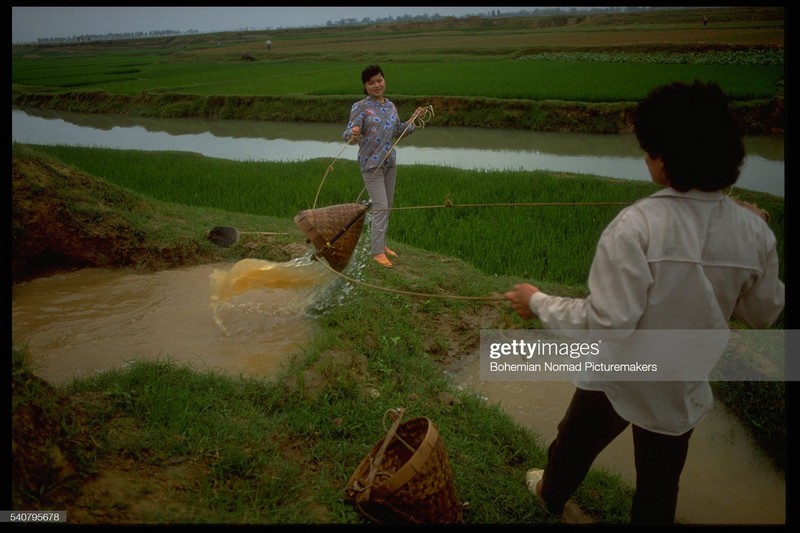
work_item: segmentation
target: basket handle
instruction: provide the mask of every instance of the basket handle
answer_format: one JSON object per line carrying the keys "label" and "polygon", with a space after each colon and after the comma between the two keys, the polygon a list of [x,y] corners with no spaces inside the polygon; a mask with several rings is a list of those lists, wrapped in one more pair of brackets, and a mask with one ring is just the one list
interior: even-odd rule
{"label": "basket handle", "polygon": [[394,437],[402,419],[404,408],[398,408],[386,412],[395,418],[393,423],[383,440],[382,444],[371,463],[370,472],[367,479],[366,485],[366,489],[363,494],[363,500],[368,501],[370,496],[374,479],[379,470],[386,450],[389,444]]}
{"label": "basket handle", "polygon": [[[422,469],[434,451],[434,446],[439,437],[438,431],[432,422],[428,421],[428,433],[425,438],[420,444],[416,451],[408,461],[388,479],[381,485],[381,491],[386,490],[389,494],[397,491],[413,477],[424,470]],[[402,439],[398,434],[397,438],[402,441]]]}

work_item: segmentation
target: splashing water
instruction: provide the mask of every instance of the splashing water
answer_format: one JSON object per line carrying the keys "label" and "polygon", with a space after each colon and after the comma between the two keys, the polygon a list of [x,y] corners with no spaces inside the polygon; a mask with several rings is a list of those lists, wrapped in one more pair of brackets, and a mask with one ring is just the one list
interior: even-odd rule
{"label": "splashing water", "polygon": [[[344,277],[338,277],[325,288],[306,309],[306,315],[310,318],[321,316],[328,310],[344,304],[346,299],[356,286]],[[364,225],[361,236],[356,245],[347,267],[340,273],[347,278],[358,281],[363,279],[364,273],[371,259],[371,246],[370,241],[371,227],[373,212],[366,213]]]}
{"label": "splashing water", "polygon": [[265,260],[248,258],[237,262],[228,272],[216,268],[210,276],[211,293],[210,298],[215,322],[223,331],[228,332],[220,317],[220,311],[245,292],[258,289],[288,289],[293,290],[319,287],[330,282],[334,276],[330,269],[313,258],[310,253],[305,256],[281,263]]}
{"label": "splashing water", "polygon": [[[371,229],[373,212],[368,212],[365,217],[363,230],[347,266],[339,274],[322,259],[317,259],[313,247],[304,256],[282,263],[256,259],[245,259],[238,262],[228,272],[217,269],[211,274],[211,305],[214,321],[226,334],[230,334],[221,317],[221,311],[232,306],[238,298],[255,289],[270,290],[286,289],[297,293],[294,304],[285,310],[290,313],[296,313],[299,309],[306,318],[318,318],[331,309],[343,305],[358,281],[362,280],[365,272],[371,262]],[[239,304],[238,313],[247,313],[248,303]]]}
{"label": "splashing water", "polygon": [[366,216],[363,230],[347,266],[342,273],[343,277],[338,277],[336,272],[326,264],[321,264],[324,259],[316,259],[314,250],[310,248],[306,255],[283,263],[257,259],[244,259],[238,262],[227,272],[217,269],[210,275],[211,291],[210,298],[214,321],[224,332],[229,333],[220,316],[220,311],[246,292],[256,289],[311,289],[310,301],[304,302],[306,316],[311,317],[320,316],[327,310],[342,304],[355,286],[349,281],[362,279],[370,257],[369,250],[372,216],[370,211]]}

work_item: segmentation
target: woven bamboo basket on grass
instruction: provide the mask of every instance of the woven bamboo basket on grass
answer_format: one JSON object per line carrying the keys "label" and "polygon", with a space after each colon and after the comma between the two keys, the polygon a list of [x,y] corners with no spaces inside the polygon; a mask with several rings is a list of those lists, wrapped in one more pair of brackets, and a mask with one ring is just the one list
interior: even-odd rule
{"label": "woven bamboo basket on grass", "polygon": [[462,505],[458,500],[446,450],[436,427],[428,418],[419,417],[400,424],[401,410],[392,427],[384,438],[376,444],[360,464],[348,482],[345,491],[345,501],[354,505],[361,514],[375,523],[390,524],[447,524],[462,523]]}

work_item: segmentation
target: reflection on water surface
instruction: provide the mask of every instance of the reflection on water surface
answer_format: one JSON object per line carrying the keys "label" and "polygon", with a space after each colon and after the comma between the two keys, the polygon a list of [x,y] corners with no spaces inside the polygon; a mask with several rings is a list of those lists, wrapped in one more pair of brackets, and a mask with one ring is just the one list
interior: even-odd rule
{"label": "reflection on water surface", "polygon": [[[344,144],[341,135],[345,125],[224,120],[176,119],[168,120],[81,114],[43,110],[12,110],[12,138],[19,142],[38,144],[59,144],[145,150],[170,150],[196,152],[210,157],[246,161],[301,161],[317,158],[333,160],[339,158],[356,159],[356,147]],[[402,164],[424,164],[486,170],[543,170],[589,174],[631,180],[650,180],[638,143],[633,135],[600,135],[441,127],[436,127],[435,120],[398,144],[398,161]],[[753,137],[746,139],[747,156],[737,187],[784,196],[783,138]]]}

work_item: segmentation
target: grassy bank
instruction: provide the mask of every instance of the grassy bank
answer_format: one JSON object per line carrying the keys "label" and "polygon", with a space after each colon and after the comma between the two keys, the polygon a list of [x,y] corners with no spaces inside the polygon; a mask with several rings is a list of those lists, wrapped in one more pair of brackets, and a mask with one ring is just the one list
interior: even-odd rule
{"label": "grassy bank", "polygon": [[[455,387],[441,370],[444,365],[477,349],[479,329],[527,327],[503,304],[481,298],[500,293],[524,277],[557,294],[581,295],[585,287],[552,282],[546,274],[482,270],[474,265],[476,255],[506,254],[506,244],[485,241],[483,247],[448,255],[403,241],[396,242],[410,270],[425,275],[409,277],[397,272],[367,268],[364,281],[391,289],[478,299],[417,298],[355,285],[338,306],[322,305],[314,310],[320,330],[287,370],[269,381],[234,380],[161,363],[143,363],[57,388],[37,380],[25,363],[25,347],[12,344],[13,388],[14,505],[27,509],[67,509],[74,523],[224,523],[229,524],[358,523],[363,520],[342,498],[345,484],[360,461],[383,434],[386,410],[403,406],[409,416],[428,416],[437,426],[446,445],[460,502],[470,502],[464,514],[466,523],[550,523],[554,520],[532,501],[521,482],[527,469],[545,462],[540,437],[519,427],[499,408]],[[105,258],[145,269],[246,257],[286,260],[286,243],[304,238],[289,218],[312,200],[324,163],[251,164],[172,154],[178,164],[166,165],[159,155],[73,148],[12,146],[14,257],[55,261],[68,250],[73,252],[71,267],[97,265]],[[576,496],[578,503],[599,523],[625,523],[632,491],[616,476],[594,469]],[[753,418],[748,422],[755,435],[770,434],[770,442],[785,446],[784,394],[757,384],[748,388]],[[541,176],[536,179],[560,189],[562,201],[603,199],[620,194],[619,183],[569,175]],[[430,233],[440,228],[456,238],[483,233],[497,221],[497,215],[483,210],[441,209],[443,215],[462,219],[460,228],[447,219],[425,222]],[[286,239],[240,243],[230,248],[211,247],[205,237],[209,227],[220,225],[288,232]],[[587,235],[605,224],[605,214],[576,231],[571,220],[552,220],[537,231],[558,241],[572,230]],[[326,200],[352,199],[353,184],[330,182],[324,189]],[[748,200],[782,209],[782,201],[755,192]],[[449,181],[470,181],[470,187],[488,178],[458,172]],[[424,167],[406,171],[419,187],[426,179]],[[489,181],[501,191],[502,181],[522,178],[500,172]],[[103,492],[101,480],[113,480],[125,489]],[[776,234],[782,239],[782,218],[773,213]],[[138,236],[139,249],[124,244],[132,235]],[[257,194],[266,178],[271,195]],[[189,186],[177,169],[198,180]],[[286,187],[286,176],[295,176],[297,187]],[[208,175],[214,168],[230,182]],[[407,183],[404,194],[418,188]],[[393,216],[401,226],[404,214]]]}
{"label": "grassy bank", "polygon": [[[424,165],[405,165],[392,217],[392,235],[397,241],[440,254],[457,257],[488,275],[502,274],[571,286],[584,285],[600,232],[624,206],[659,189],[653,183],[537,171],[475,171]],[[301,210],[366,200],[356,162],[349,160],[332,161],[319,159],[295,163],[233,162],[183,153],[168,153],[57,146],[37,146],[37,150],[115,184],[162,201],[190,206],[219,209],[227,212],[269,216],[290,220]],[[771,213],[771,225],[778,238],[779,253],[783,256],[784,198],[734,188],[730,194],[740,199],[755,202]],[[213,225],[229,225],[224,216]]]}

